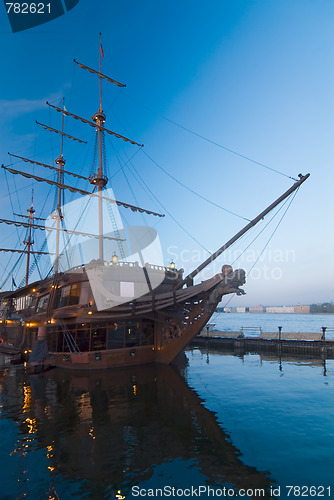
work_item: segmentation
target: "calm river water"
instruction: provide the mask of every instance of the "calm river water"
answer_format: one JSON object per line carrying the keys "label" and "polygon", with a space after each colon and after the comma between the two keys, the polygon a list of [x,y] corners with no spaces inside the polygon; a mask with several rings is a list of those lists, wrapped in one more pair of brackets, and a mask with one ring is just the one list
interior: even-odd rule
{"label": "calm river water", "polygon": [[0,499],[60,499],[183,498],[188,497],[199,498],[279,498],[284,499],[300,497],[334,498],[334,360],[291,358],[281,359],[256,354],[239,357],[232,354],[210,350],[189,349],[180,367],[146,367],[88,373],[74,373],[55,369],[40,375],[29,375],[22,366],[12,366],[4,355],[0,358],[0,422],[1,438]]}
{"label": "calm river water", "polygon": [[240,331],[242,327],[247,327],[247,336],[255,336],[259,334],[260,326],[264,332],[278,332],[278,326],[282,326],[282,332],[305,332],[314,333],[322,331],[322,327],[326,327],[326,339],[334,339],[334,314],[283,314],[279,313],[273,314],[233,313],[215,313],[210,322],[215,324],[214,330]]}

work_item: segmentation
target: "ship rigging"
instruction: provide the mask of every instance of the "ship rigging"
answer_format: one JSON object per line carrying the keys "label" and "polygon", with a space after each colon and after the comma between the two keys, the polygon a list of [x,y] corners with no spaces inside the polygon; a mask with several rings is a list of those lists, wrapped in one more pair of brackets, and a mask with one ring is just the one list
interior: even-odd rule
{"label": "ship rigging", "polygon": [[[99,77],[99,109],[89,120],[66,110],[64,103],[61,108],[47,102],[48,106],[62,115],[61,131],[37,122],[44,129],[61,136],[60,153],[55,162],[57,167],[17,155],[11,156],[31,165],[49,169],[57,172],[57,181],[2,165],[2,169],[14,176],[18,175],[39,183],[47,183],[57,189],[56,207],[42,226],[36,216],[32,198],[26,222],[0,219],[0,223],[26,228],[25,250],[18,250],[20,257],[27,256],[24,286],[0,294],[0,325],[1,337],[13,342],[18,349],[31,348],[30,365],[35,366],[66,366],[73,369],[90,368],[107,368],[154,362],[171,363],[187,344],[207,323],[224,295],[245,293],[240,287],[245,283],[245,271],[225,265],[219,273],[198,284],[194,284],[193,278],[300,187],[310,175],[301,176],[293,185],[186,277],[172,263],[168,268],[164,264],[158,235],[155,228],[136,226],[123,226],[117,207],[159,218],[164,218],[163,214],[116,199],[111,188],[107,188],[108,178],[104,170],[104,135],[108,134],[137,148],[143,148],[143,144],[105,127],[106,118],[102,106],[102,80],[122,88],[126,86],[101,72],[102,43],[100,37],[99,71],[75,61],[80,68]],[[96,171],[88,177],[65,170],[64,146],[63,141],[65,137],[82,144],[86,142],[64,132],[64,118],[68,116],[93,128],[97,134],[98,165]],[[29,285],[30,258],[46,254],[52,259],[52,272]],[[46,231],[49,253],[42,247],[39,252],[32,251],[33,229]],[[73,176],[78,181],[88,181],[93,189],[89,191],[67,184],[64,180],[65,175]],[[62,200],[64,191],[82,195],[84,202],[79,199],[64,205]],[[17,250],[3,248],[4,252]]]}

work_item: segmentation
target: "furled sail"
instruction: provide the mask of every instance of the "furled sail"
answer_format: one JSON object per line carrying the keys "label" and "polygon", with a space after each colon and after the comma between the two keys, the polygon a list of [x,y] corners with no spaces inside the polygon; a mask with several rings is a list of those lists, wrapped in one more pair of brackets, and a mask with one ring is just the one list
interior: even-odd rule
{"label": "furled sail", "polygon": [[[17,227],[21,226],[27,228],[31,227],[33,229],[37,229],[45,231],[61,231],[67,233],[76,235],[80,235],[98,239],[99,235],[77,231],[65,229],[46,226],[41,226],[41,225],[22,222],[8,220],[4,219],[0,219],[0,223],[4,223],[8,225],[13,225]],[[109,240],[120,241],[124,241],[123,239],[105,236],[102,237]]]}
{"label": "furled sail", "polygon": [[89,67],[81,63],[80,63],[74,59],[74,61],[79,67],[83,69],[87,69],[90,72],[98,75],[100,78],[105,79],[106,79],[108,82],[113,83],[120,87],[126,87],[126,85],[119,82],[105,75],[100,72]]}
{"label": "furled sail", "polygon": [[144,145],[132,140],[122,135],[110,130],[103,127],[99,127],[97,124],[79,116],[69,112],[61,108],[59,108],[51,104],[47,101],[46,100],[46,104],[55,109],[55,110],[64,114],[67,116],[72,116],[74,119],[82,121],[84,123],[88,124],[92,127],[94,128],[98,128],[103,131],[108,133],[108,134],[116,136],[118,138],[120,138],[127,142],[127,141],[131,143],[140,147],[143,147]]}
{"label": "furled sail", "polygon": [[0,252],[7,252],[16,253],[31,254],[46,255],[50,255],[50,253],[48,252],[27,250],[15,249],[8,249],[0,248]]}
{"label": "furled sail", "polygon": [[15,175],[19,174],[27,178],[32,178],[39,182],[45,182],[51,185],[55,185],[61,189],[67,189],[72,192],[78,192],[83,195],[87,195],[93,197],[100,197],[105,200],[111,203],[116,203],[116,205],[131,209],[133,211],[137,211],[141,213],[145,213],[149,215],[152,215],[160,217],[164,217],[164,214],[161,214],[148,210],[109,198],[77,188],[67,185],[58,183],[58,182],[47,179],[28,173],[9,168],[3,165],[0,167],[6,170]]}
{"label": "furled sail", "polygon": [[[21,217],[29,219],[30,217],[29,215],[25,215],[14,213],[12,214],[19,217]],[[45,221],[47,219],[33,216],[33,219],[36,220],[41,220]]]}
{"label": "furled sail", "polygon": [[51,131],[62,135],[68,138],[72,139],[81,143],[87,144],[87,141],[84,141],[75,137],[58,130],[43,124],[37,121],[36,120],[36,124],[40,125],[43,129]]}
{"label": "furled sail", "polygon": [[[8,153],[10,156],[21,159],[25,162],[29,162],[29,163],[44,167],[52,170],[59,171],[59,168],[46,164],[32,160],[16,155],[9,153]],[[64,173],[80,179],[89,181],[89,179],[88,178],[72,172],[68,171],[62,170],[62,173]]]}

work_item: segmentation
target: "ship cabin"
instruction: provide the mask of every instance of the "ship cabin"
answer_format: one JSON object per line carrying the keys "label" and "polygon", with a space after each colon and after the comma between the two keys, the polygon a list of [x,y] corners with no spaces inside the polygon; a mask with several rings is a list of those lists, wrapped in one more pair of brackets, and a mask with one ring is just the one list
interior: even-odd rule
{"label": "ship cabin", "polygon": [[[154,322],[153,313],[142,317],[136,310],[136,297],[149,296],[170,292],[182,278],[182,272],[166,267],[146,265],[150,272],[151,279],[160,281],[159,286],[149,293],[147,283],[143,283],[142,268],[136,263],[132,264],[118,262],[114,264],[106,262],[103,267],[103,282],[107,289],[121,298],[120,304],[101,311],[96,304],[91,284],[84,267],[79,267],[13,291],[0,293],[0,338],[18,349],[25,347],[30,350],[39,336],[42,327],[46,327],[49,352],[96,351],[154,345]],[[85,267],[92,269],[100,264],[95,261]]]}

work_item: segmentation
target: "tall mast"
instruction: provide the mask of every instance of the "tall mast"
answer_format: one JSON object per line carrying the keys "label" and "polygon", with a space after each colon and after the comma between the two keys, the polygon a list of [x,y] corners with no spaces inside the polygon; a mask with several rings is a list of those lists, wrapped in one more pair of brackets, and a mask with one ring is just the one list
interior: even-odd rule
{"label": "tall mast", "polygon": [[29,220],[28,222],[22,222],[0,219],[0,223],[12,224],[17,227],[21,226],[28,229],[28,235],[27,240],[22,241],[28,247],[24,250],[16,249],[9,249],[1,248],[0,251],[3,252],[8,252],[26,254],[27,256],[26,267],[25,282],[25,286],[27,286],[29,281],[29,277],[30,257],[31,254],[45,255],[49,255],[49,252],[32,251],[31,248],[34,243],[32,239],[32,230],[38,227],[44,228],[44,226],[39,226],[34,223],[34,219],[39,220],[45,221],[45,219],[34,216],[35,211],[33,207],[33,190],[32,195],[31,207],[27,211],[29,215],[26,215],[14,213],[14,215],[25,218]]}
{"label": "tall mast", "polygon": [[102,193],[104,186],[108,183],[108,178],[103,175],[103,143],[102,141],[103,127],[106,118],[102,109],[102,87],[101,80],[102,82],[101,67],[101,56],[103,52],[101,40],[101,32],[100,34],[99,59],[99,109],[97,113],[95,113],[92,119],[97,125],[99,149],[99,164],[97,174],[90,178],[90,183],[98,187],[98,194],[99,196],[98,201],[99,239],[99,259],[103,262],[104,258],[103,247],[103,204]]}
{"label": "tall mast", "polygon": [[32,246],[34,242],[32,240],[32,224],[34,216],[35,211],[33,207],[33,192],[32,195],[31,207],[27,211],[29,214],[29,220],[28,237],[26,241],[23,243],[27,245],[27,255],[26,270],[25,285],[28,285],[29,273],[30,260],[30,256],[31,246]]}
{"label": "tall mast", "polygon": [[[63,145],[64,123],[64,113],[62,113],[62,117],[61,140],[61,148],[60,155],[55,161],[58,167],[58,181],[59,185],[58,190],[58,201],[56,211],[56,246],[55,257],[54,270],[56,275],[58,273],[59,265],[59,254],[60,232],[60,228],[61,222],[63,218],[61,211],[61,194],[62,190],[60,187],[61,184],[62,186],[63,168],[65,164],[65,160],[63,157]],[[64,97],[63,99],[63,110],[64,108]]]}
{"label": "tall mast", "polygon": [[99,79],[99,92],[100,104],[99,111],[102,112],[102,90],[101,79],[102,81],[101,74],[101,56],[103,53],[103,57],[104,57],[103,48],[102,50],[101,32],[99,35],[100,46],[99,55],[99,74],[100,72]]}

